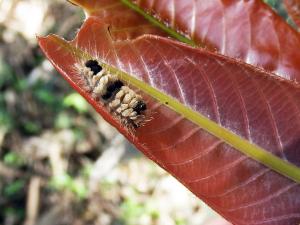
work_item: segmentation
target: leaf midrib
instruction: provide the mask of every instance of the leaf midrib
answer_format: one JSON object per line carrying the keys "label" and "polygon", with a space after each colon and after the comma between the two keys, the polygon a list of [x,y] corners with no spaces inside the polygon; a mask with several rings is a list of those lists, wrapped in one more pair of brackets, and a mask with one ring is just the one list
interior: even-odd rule
{"label": "leaf midrib", "polygon": [[179,101],[141,81],[134,77],[112,66],[108,65],[103,66],[112,73],[116,74],[122,79],[136,87],[142,90],[147,94],[151,96],[174,111],[180,114],[214,136],[222,140],[226,143],[255,160],[261,163],[275,171],[293,180],[298,183],[300,183],[300,168],[276,156],[264,149],[252,143],[238,135],[227,129],[221,126],[215,122],[209,119],[200,113],[195,111],[179,102]]}
{"label": "leaf midrib", "polygon": [[119,0],[126,6],[140,14],[151,23],[155,25],[167,33],[171,36],[179,41],[187,44],[194,47],[205,47],[184,36],[173,29],[167,26],[163,23],[149,14],[147,13],[135,4],[133,3],[129,0]]}

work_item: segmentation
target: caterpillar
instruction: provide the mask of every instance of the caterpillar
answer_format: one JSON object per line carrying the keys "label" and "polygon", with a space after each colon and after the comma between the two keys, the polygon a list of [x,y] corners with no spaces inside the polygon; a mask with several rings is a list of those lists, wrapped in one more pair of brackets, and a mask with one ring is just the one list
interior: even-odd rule
{"label": "caterpillar", "polygon": [[146,104],[140,95],[139,95],[121,80],[120,80],[118,76],[110,73],[101,66],[101,63],[94,59],[90,59],[80,64],[76,64],[76,68],[78,69],[80,74],[84,80],[87,86],[87,90],[91,92],[93,98],[102,102],[104,105],[112,114],[118,118],[123,125],[127,127],[131,130],[135,129],[143,125],[145,120],[145,113],[147,109],[147,105]]}

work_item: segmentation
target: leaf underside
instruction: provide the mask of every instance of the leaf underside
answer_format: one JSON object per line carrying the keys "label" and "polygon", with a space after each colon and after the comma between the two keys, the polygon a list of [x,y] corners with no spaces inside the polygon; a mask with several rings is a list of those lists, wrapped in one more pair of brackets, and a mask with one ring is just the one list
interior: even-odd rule
{"label": "leaf underside", "polygon": [[[82,87],[82,78],[74,69],[74,64],[85,57],[81,51],[100,58],[107,64],[119,69],[133,76],[177,100],[183,105],[188,107],[252,143],[295,165],[300,166],[299,142],[300,126],[300,91],[296,84],[279,78],[243,63],[210,53],[205,50],[196,49],[164,38],[133,32],[138,24],[132,22],[133,29],[124,28],[123,32],[113,27],[107,28],[106,24],[109,20],[99,19],[99,9],[96,16],[89,16],[74,41],[68,43],[54,36],[39,39],[40,45],[49,59],[71,85],[86,98],[105,119],[115,126],[145,154],[176,177],[199,197],[234,224],[297,224],[300,220],[300,188],[298,184],[249,158],[215,137],[148,95],[139,90],[147,102],[152,119],[136,131],[133,137],[115,118],[110,115],[100,102],[95,101]],[[153,26],[148,26],[146,19],[144,25],[139,24],[139,28],[149,27],[149,33],[166,37],[166,33]],[[127,19],[129,11],[121,11]],[[126,37],[121,35],[129,35],[127,40],[121,41]],[[138,16],[133,11],[131,15]]]}
{"label": "leaf underside", "polygon": [[[124,0],[72,0],[70,1],[81,6],[89,15],[98,17],[111,26],[112,39],[118,40],[132,39],[144,34],[153,34],[163,36],[172,36],[172,33],[164,32],[155,26],[147,20],[155,18],[163,24],[178,34],[181,34],[189,39],[188,44],[197,45],[205,48],[211,51],[215,51],[227,56],[238,59],[278,75],[279,76],[297,83],[300,81],[300,53],[297,46],[300,46],[300,35],[291,27],[277,14],[261,0],[240,1],[236,0],[227,0],[225,1],[213,0],[186,1],[182,0],[140,0],[136,1]],[[149,15],[146,19],[138,13],[130,9],[127,5],[136,6]],[[294,3],[299,0],[285,0],[285,1]]]}

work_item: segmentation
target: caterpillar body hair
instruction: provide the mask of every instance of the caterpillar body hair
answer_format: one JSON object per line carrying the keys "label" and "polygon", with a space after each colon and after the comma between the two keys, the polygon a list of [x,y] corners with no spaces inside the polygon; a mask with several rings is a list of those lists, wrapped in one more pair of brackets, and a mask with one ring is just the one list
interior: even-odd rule
{"label": "caterpillar body hair", "polygon": [[90,59],[84,62],[76,64],[76,67],[86,84],[86,90],[92,93],[92,97],[104,104],[105,107],[125,126],[131,130],[135,129],[143,125],[145,120],[145,114],[147,109],[147,105],[140,95],[139,95],[121,80],[120,80],[118,76],[110,73],[104,69],[98,61],[94,59]]}

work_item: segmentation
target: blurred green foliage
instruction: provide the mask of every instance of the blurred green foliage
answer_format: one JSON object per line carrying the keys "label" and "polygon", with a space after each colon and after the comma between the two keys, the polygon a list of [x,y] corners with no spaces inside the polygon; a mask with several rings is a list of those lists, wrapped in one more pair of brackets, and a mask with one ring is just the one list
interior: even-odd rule
{"label": "blurred green foliage", "polygon": [[25,209],[23,205],[25,204],[24,200],[25,194],[24,196],[24,191],[26,186],[26,182],[24,179],[20,178],[21,179],[17,179],[5,184],[2,189],[1,187],[0,189],[0,193],[1,195],[0,199],[7,201],[5,205],[5,207],[1,208],[0,213],[0,222],[6,220],[15,221],[15,222],[24,220],[25,216]]}
{"label": "blurred green foliage", "polygon": [[176,225],[184,225],[188,223],[183,219],[179,218],[175,218],[175,221]]}
{"label": "blurred green foliage", "polygon": [[[43,74],[39,77],[34,79],[28,74],[17,74],[16,69],[0,59],[0,129],[14,137],[19,133],[22,137],[27,136],[39,135],[47,129],[57,129],[57,130],[69,128],[73,131],[78,141],[82,140],[86,135],[83,129],[76,124],[76,118],[80,114],[88,113],[89,107],[87,103],[79,94],[72,92],[70,88],[66,85],[61,86],[59,82],[63,79],[57,75],[46,79],[43,78]],[[29,176],[22,177],[0,182],[0,207],[6,206],[0,212],[0,224],[7,220],[14,221],[10,224],[19,224],[23,221],[25,216],[27,188]],[[77,178],[66,173],[61,176],[51,178],[47,189],[62,192],[69,192],[79,201],[86,199],[88,194],[87,183],[79,176]],[[6,145],[0,149],[0,159],[9,169],[15,169],[29,174],[34,171],[27,171],[30,167],[27,161],[19,154],[17,150],[8,148]],[[87,176],[89,173],[90,167],[77,168]],[[40,62],[35,61],[36,65],[31,66],[40,66]]]}
{"label": "blurred green foliage", "polygon": [[127,224],[134,224],[134,221],[138,221],[136,220],[141,217],[145,212],[146,211],[145,206],[141,204],[136,202],[132,199],[125,199],[121,206],[122,218],[126,223]]}
{"label": "blurred green foliage", "polygon": [[72,93],[70,94],[64,98],[63,103],[63,104],[65,107],[69,107],[73,108],[79,113],[84,113],[88,112],[89,106],[85,99],[80,95],[77,93]]}
{"label": "blurred green foliage", "polygon": [[9,85],[13,83],[12,75],[11,77],[10,74],[12,74],[12,70],[10,66],[9,66],[0,59],[0,128],[10,130],[12,127],[12,119],[9,113],[6,109],[5,100],[3,93],[3,89],[4,90],[6,85]]}
{"label": "blurred green foliage", "polygon": [[25,181],[21,179],[17,179],[19,180],[15,180],[14,182],[10,183],[9,184],[5,186],[4,191],[4,195],[7,197],[14,197],[19,193],[20,193],[25,186]]}
{"label": "blurred green foliage", "polygon": [[[134,195],[131,196],[127,198],[125,198],[121,205],[121,218],[124,223],[129,225],[134,224],[142,217],[148,217],[152,219],[150,220],[157,220],[159,217],[159,212],[149,200],[145,203],[141,203],[136,201]],[[141,194],[139,193],[135,193],[136,195]]]}
{"label": "blurred green foliage", "polygon": [[55,119],[55,128],[59,129],[63,129],[70,128],[72,124],[72,121],[69,115],[65,112],[62,112],[58,113],[58,114]]}
{"label": "blurred green foliage", "polygon": [[3,158],[3,162],[7,165],[11,167],[15,167],[17,168],[22,166],[26,163],[24,158],[20,155],[12,151],[11,151],[7,153],[6,153]]}
{"label": "blurred green foliage", "polygon": [[22,221],[25,217],[25,210],[23,208],[11,207],[7,207],[5,208],[4,208],[2,213],[1,214],[3,213],[4,214],[3,216],[8,220],[10,218],[12,218],[12,222],[13,220]]}
{"label": "blurred green foliage", "polygon": [[88,189],[86,185],[82,180],[78,180],[66,173],[61,175],[52,177],[49,184],[50,187],[56,190],[63,191],[69,191],[69,192],[74,194],[79,200],[83,200],[83,199],[87,198],[88,193]]}

